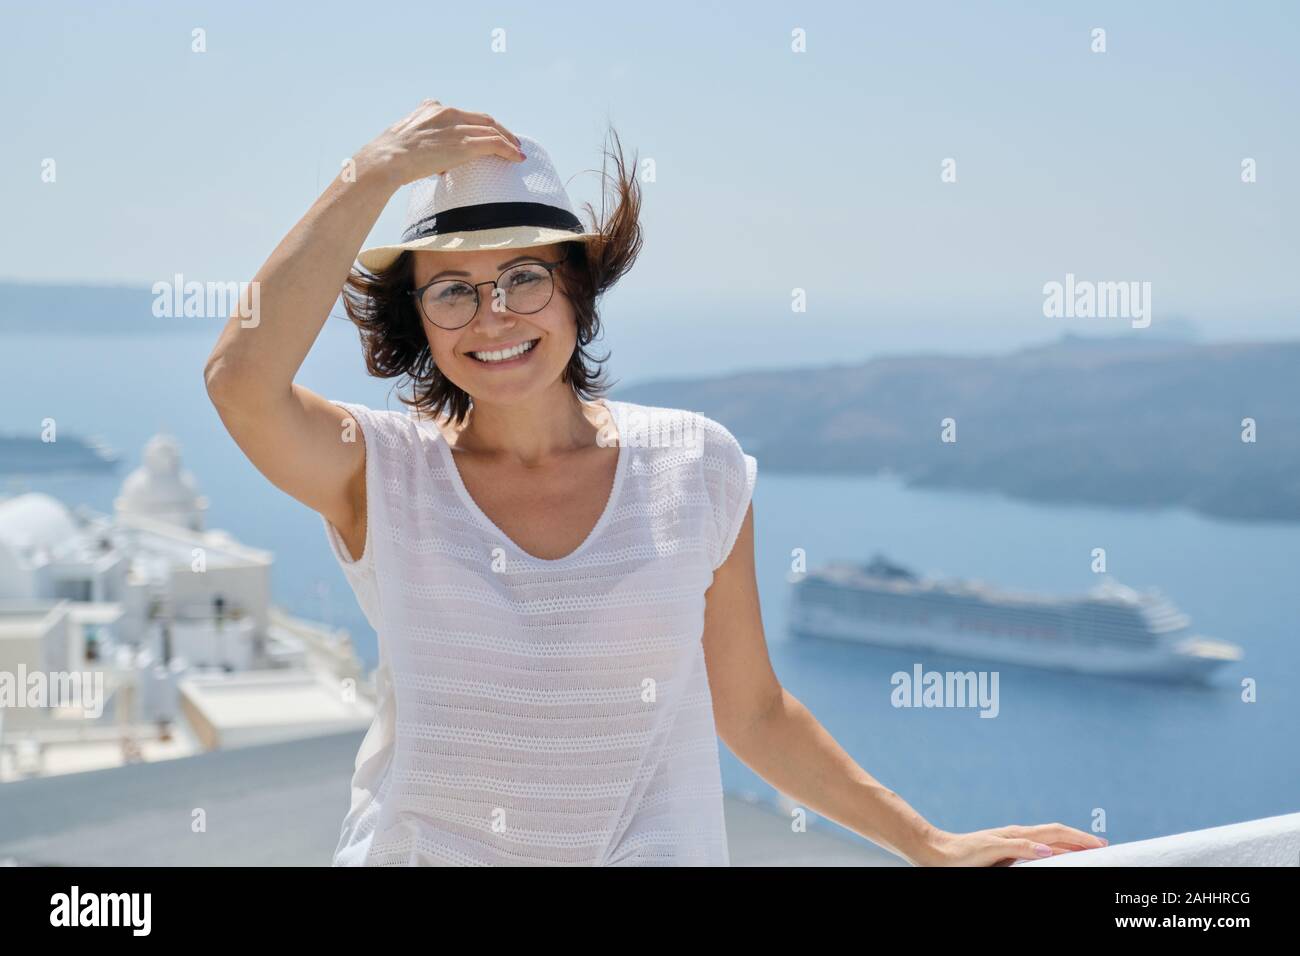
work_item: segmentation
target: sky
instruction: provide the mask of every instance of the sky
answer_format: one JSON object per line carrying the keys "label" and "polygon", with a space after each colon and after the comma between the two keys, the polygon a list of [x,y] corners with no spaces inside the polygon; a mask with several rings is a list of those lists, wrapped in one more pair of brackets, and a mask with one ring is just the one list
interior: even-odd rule
{"label": "sky", "polygon": [[[629,154],[653,161],[654,181],[644,181],[646,247],[635,269],[606,300],[605,320],[686,367],[724,367],[729,355],[842,360],[884,348],[974,350],[1052,338],[1068,327],[1088,334],[1124,331],[1124,319],[1061,320],[1043,316],[1044,283],[1066,279],[1149,282],[1154,319],[1190,319],[1210,339],[1294,337],[1296,331],[1300,146],[1294,99],[1300,84],[1300,3],[553,3],[127,3],[6,5],[0,15],[0,210],[0,281],[150,285],[173,276],[224,282],[247,280],[352,153],[427,97],[492,115],[545,144],[576,204],[599,201],[601,151],[612,123]],[[379,243],[397,234],[406,197],[399,191],[371,235]],[[1256,182],[1242,183],[1242,159],[1255,160]],[[793,289],[806,290],[807,311],[792,311]],[[206,52],[192,51],[194,29],[205,31]],[[41,181],[45,160],[55,160],[55,182]],[[947,159],[955,160],[956,182],[941,181]],[[794,30],[806,35],[806,52],[791,50]],[[1093,52],[1096,28],[1105,29],[1105,52]]]}

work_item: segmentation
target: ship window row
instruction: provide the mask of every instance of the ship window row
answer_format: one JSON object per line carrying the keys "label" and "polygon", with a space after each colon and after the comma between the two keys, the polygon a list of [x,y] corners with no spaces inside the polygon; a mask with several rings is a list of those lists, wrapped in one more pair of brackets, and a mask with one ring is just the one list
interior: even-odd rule
{"label": "ship window row", "polygon": [[950,594],[906,596],[841,588],[817,588],[809,595],[815,603],[842,613],[882,623],[919,626],[943,625],[959,631],[970,631],[1003,636],[1059,640],[1063,633],[1070,633],[1074,640],[1100,644],[1116,642],[1148,643],[1152,637],[1137,615],[1126,609],[1089,608],[1089,611],[1114,611],[1118,613],[1088,614],[1081,619],[1059,610],[1031,606],[1009,606],[993,614],[972,611],[972,603]]}

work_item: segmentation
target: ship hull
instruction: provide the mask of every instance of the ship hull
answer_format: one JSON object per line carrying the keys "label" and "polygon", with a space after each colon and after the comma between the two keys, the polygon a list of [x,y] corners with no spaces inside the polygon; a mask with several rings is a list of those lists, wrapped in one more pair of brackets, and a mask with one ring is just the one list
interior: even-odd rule
{"label": "ship hull", "polygon": [[897,624],[882,625],[873,622],[847,619],[844,615],[828,609],[794,603],[789,618],[789,630],[793,637],[847,641],[889,648],[929,652],[963,658],[1101,676],[1184,682],[1204,682],[1226,662],[1223,658],[1189,655],[1162,644],[1128,648],[1111,644],[1092,646],[1033,638],[992,637],[983,634]]}

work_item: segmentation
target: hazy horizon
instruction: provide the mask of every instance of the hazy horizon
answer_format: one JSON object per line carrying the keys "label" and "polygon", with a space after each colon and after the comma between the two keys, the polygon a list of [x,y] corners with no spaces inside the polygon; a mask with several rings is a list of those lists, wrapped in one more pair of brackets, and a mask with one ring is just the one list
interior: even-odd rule
{"label": "hazy horizon", "polygon": [[[800,368],[814,369],[907,355],[993,356],[1049,345],[1069,334],[1095,339],[1189,341],[1208,344],[1300,341],[1300,326],[1280,327],[1276,322],[1244,320],[1233,324],[1206,324],[1185,316],[1168,316],[1141,330],[1122,320],[1098,319],[1053,320],[1031,315],[984,322],[956,311],[912,321],[896,318],[897,313],[868,314],[863,306],[848,303],[823,306],[814,332],[792,323],[783,310],[768,303],[741,303],[720,299],[715,303],[718,314],[728,310],[743,318],[747,334],[737,340],[729,320],[703,326],[691,315],[658,316],[643,304],[606,302],[600,307],[605,331],[592,347],[599,356],[610,352],[609,368],[621,387],[675,379],[699,379],[758,371]],[[146,308],[153,294],[144,285],[58,285],[0,280],[0,331],[9,336],[48,334],[59,326],[59,315],[43,313],[44,305],[34,299],[24,302],[21,315],[12,314],[13,290],[69,289],[90,297],[105,293],[119,301],[115,313],[127,306],[121,299],[138,294],[142,305],[127,328],[88,331],[96,317],[83,315],[92,309],[76,304],[72,328],[82,335],[143,335],[165,326],[166,334],[200,335],[216,342],[224,318],[153,319]],[[351,363],[359,382],[367,376],[358,342],[338,303],[313,349],[312,357],[323,352],[330,362]],[[712,306],[706,297],[698,305],[706,311]]]}
{"label": "hazy horizon", "polygon": [[[1085,10],[928,2],[893,9],[768,3],[731,11],[693,8],[684,19],[587,4],[558,19],[542,11],[394,6],[356,18],[351,7],[326,2],[307,19],[281,7],[257,8],[257,31],[247,29],[245,3],[206,9],[87,8],[71,19],[50,8],[7,10],[0,60],[8,148],[0,156],[0,202],[20,227],[0,238],[3,281],[148,285],[177,275],[213,282],[245,282],[314,200],[342,160],[426,97],[485,112],[545,144],[578,207],[600,201],[597,176],[607,120],[620,132],[627,155],[653,161],[653,181],[643,180],[645,247],[639,263],[605,300],[610,346],[712,369],[745,338],[768,337],[768,347],[806,363],[916,347],[1001,348],[1054,338],[1059,332],[1105,333],[1107,319],[1070,324],[1042,316],[1044,284],[1071,274],[1098,282],[1150,282],[1155,319],[1190,317],[1206,339],[1290,337],[1300,316],[1293,266],[1300,258],[1300,186],[1290,174],[1300,147],[1289,91],[1300,85],[1300,10],[1280,2],[1233,9],[1170,3],[1089,5]],[[386,241],[398,228],[406,196],[399,189],[369,239]],[[807,312],[790,309],[795,289],[806,291]],[[794,30],[806,31],[806,52],[791,51]],[[492,52],[493,31],[505,31],[506,52]],[[192,52],[193,30],[204,30],[205,53]],[[1095,29],[1105,29],[1106,52],[1093,52]],[[637,37],[635,47],[607,42],[620,32]],[[56,181],[42,181],[45,160],[55,160]],[[1254,163],[1255,182],[1241,181],[1246,159]],[[429,57],[429,32],[444,40]],[[941,181],[950,158],[956,181]]]}

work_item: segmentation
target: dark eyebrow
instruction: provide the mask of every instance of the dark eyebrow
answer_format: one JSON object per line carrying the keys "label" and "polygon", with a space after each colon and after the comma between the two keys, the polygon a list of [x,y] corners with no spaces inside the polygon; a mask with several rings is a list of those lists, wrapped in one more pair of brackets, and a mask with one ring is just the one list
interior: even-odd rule
{"label": "dark eyebrow", "polygon": [[[522,255],[517,257],[499,265],[497,269],[504,270],[515,264],[525,261],[542,261],[540,257],[535,255]],[[434,281],[445,276],[452,276],[467,277],[471,275],[469,272],[457,270],[445,270],[438,273],[427,281]]]}

